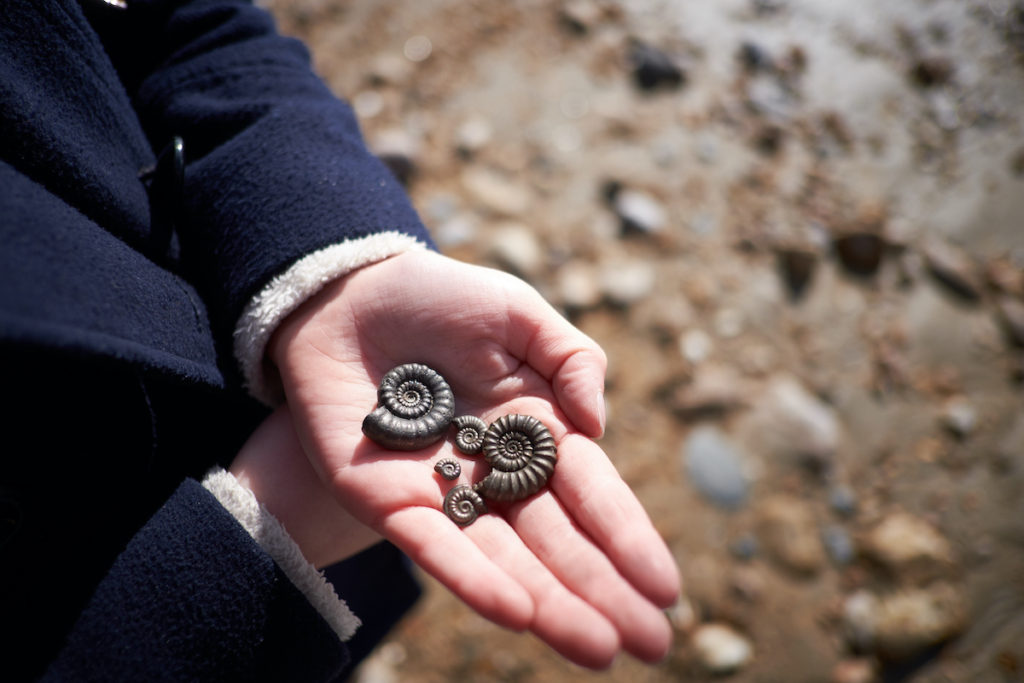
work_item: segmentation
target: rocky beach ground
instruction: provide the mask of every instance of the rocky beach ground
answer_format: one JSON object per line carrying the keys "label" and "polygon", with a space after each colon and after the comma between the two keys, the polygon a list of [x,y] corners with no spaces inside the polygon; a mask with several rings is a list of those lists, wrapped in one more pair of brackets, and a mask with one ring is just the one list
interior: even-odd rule
{"label": "rocky beach ground", "polygon": [[510,634],[482,620],[428,579],[426,598],[359,672],[359,681],[672,681],[717,678],[732,681],[1024,681],[1024,3],[1007,0],[721,0],[514,0],[272,0],[281,28],[310,44],[318,71],[356,110],[370,145],[398,173],[445,254],[511,271],[530,282],[609,352],[608,431],[601,444],[639,496],[680,562],[688,596],[671,614],[678,638],[666,662],[651,668],[625,658],[599,675],[570,666],[529,635]]}

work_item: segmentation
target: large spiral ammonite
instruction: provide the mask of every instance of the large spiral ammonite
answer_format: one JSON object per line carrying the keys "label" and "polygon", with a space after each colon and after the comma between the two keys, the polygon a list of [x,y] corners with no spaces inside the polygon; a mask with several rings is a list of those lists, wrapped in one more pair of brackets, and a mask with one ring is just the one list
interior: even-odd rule
{"label": "large spiral ammonite", "polygon": [[396,367],[384,375],[378,390],[378,407],[365,417],[362,426],[363,433],[377,444],[387,449],[408,451],[421,449],[441,439],[444,435],[454,415],[454,396],[448,384],[440,374],[424,365],[415,362]]}
{"label": "large spiral ammonite", "polygon": [[514,414],[501,417],[488,427],[483,440],[483,454],[493,469],[485,479],[472,487],[484,497],[495,501],[508,502],[528,497],[542,488],[552,474],[557,458],[557,448],[551,433],[541,421],[531,416]]}

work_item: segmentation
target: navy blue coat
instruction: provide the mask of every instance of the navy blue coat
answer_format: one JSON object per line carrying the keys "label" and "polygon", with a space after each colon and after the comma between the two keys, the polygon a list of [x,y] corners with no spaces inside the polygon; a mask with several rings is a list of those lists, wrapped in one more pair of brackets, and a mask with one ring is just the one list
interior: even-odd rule
{"label": "navy blue coat", "polygon": [[[38,676],[49,663],[54,680],[267,680],[327,680],[363,653],[416,596],[398,553],[384,546],[334,571],[338,590],[367,624],[347,651],[273,563],[195,479],[213,464],[226,464],[265,410],[245,394],[231,350],[231,332],[242,308],[269,280],[307,253],[357,237],[394,229],[429,244],[429,238],[396,180],[365,149],[352,114],[311,71],[307,52],[298,42],[277,35],[268,14],[240,0],[130,1],[125,11],[96,0],[0,1],[0,355],[6,447],[0,466],[0,626],[6,633],[4,670],[16,679]],[[176,135],[184,139],[186,166],[180,201],[152,175],[158,154]]]}

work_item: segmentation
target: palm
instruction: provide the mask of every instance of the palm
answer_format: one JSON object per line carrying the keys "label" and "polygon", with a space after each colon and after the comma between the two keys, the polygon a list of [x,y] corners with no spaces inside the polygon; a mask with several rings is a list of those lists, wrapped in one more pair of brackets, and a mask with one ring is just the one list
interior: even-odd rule
{"label": "palm", "polygon": [[[598,447],[582,434],[598,436],[602,428],[599,407],[605,360],[595,345],[558,317],[524,284],[495,272],[460,264],[433,254],[407,254],[356,272],[327,290],[280,332],[273,349],[306,451],[344,506],[357,518],[389,539],[483,615],[512,628],[530,628],[568,657],[586,665],[603,666],[621,646],[645,660],[663,656],[670,636],[656,605],[671,602],[677,589],[674,565],[641,508]],[[456,456],[449,440],[415,452],[386,451],[365,438],[360,429],[363,417],[376,405],[376,385],[390,368],[409,361],[427,363],[448,379],[456,398],[456,414],[476,415],[488,422],[508,412],[531,414],[546,424],[558,442],[559,464],[547,488],[526,500],[508,505],[460,530],[441,511],[442,498],[451,485],[434,474],[431,466],[441,456]],[[463,481],[480,481],[488,467],[476,459],[463,457]]]}

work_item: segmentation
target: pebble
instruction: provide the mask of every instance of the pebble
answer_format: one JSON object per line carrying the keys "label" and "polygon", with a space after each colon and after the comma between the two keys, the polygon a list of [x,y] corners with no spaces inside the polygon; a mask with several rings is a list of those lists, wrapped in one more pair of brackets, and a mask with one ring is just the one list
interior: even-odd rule
{"label": "pebble", "polygon": [[600,301],[602,294],[601,288],[596,271],[590,264],[580,261],[572,261],[558,269],[556,289],[561,305],[573,309],[584,309],[596,306]]}
{"label": "pebble", "polygon": [[865,589],[861,589],[851,594],[843,601],[841,619],[846,639],[856,651],[869,652],[874,649],[879,600],[875,594]]}
{"label": "pebble", "polygon": [[830,488],[828,494],[828,502],[830,507],[834,512],[843,517],[851,517],[856,513],[858,505],[856,495],[852,488],[843,484],[839,484]]}
{"label": "pebble", "polygon": [[833,408],[811,393],[797,380],[784,374],[770,382],[758,409],[762,424],[765,443],[780,457],[796,459],[797,463],[821,474],[827,474],[831,468],[832,460],[839,443],[840,427],[838,419]]}
{"label": "pebble", "polygon": [[777,496],[768,500],[761,506],[759,519],[757,525],[759,537],[764,545],[766,553],[784,567],[800,575],[814,575],[824,566],[826,558],[818,531],[814,513],[807,504],[795,498],[784,496]]}
{"label": "pebble", "polygon": [[525,277],[536,275],[542,268],[544,264],[544,251],[534,231],[524,225],[509,223],[497,228],[493,231],[490,239],[489,254],[503,266],[509,269],[518,275]]}
{"label": "pebble", "polygon": [[936,280],[945,286],[948,290],[966,300],[974,301],[980,298],[983,284],[981,274],[972,259],[962,250],[944,241],[933,239],[924,246],[923,253],[928,270]]}
{"label": "pebble", "polygon": [[687,77],[684,70],[674,57],[659,49],[643,42],[635,41],[632,45],[630,51],[630,60],[632,64],[634,81],[639,88],[646,91],[653,91],[661,89],[677,89],[685,85]]}
{"label": "pebble", "polygon": [[865,554],[879,563],[893,575],[899,582],[907,584],[919,584],[948,574],[954,566],[954,558],[951,545],[934,527],[922,519],[904,512],[897,512],[888,516],[867,533],[862,542],[862,549]]}
{"label": "pebble", "polygon": [[653,265],[646,261],[635,260],[630,261],[610,263],[606,264],[601,268],[600,279],[601,288],[605,296],[611,303],[621,306],[628,306],[651,295],[656,283],[656,279]]}
{"label": "pebble", "polygon": [[408,186],[417,171],[418,143],[406,132],[399,130],[387,130],[375,136],[373,143],[373,151],[384,164],[390,169],[392,173],[404,186]]}
{"label": "pebble", "polygon": [[744,406],[749,392],[749,386],[731,365],[704,364],[698,367],[691,381],[673,389],[667,399],[672,410],[685,417],[696,416],[718,415]]}
{"label": "pebble", "polygon": [[837,238],[834,243],[840,262],[850,273],[862,277],[868,277],[874,274],[879,268],[885,248],[884,240],[877,234],[861,232],[843,235]]}
{"label": "pebble", "polygon": [[756,537],[751,534],[746,534],[736,539],[729,544],[729,549],[731,554],[738,559],[745,561],[753,559],[758,553],[759,549],[759,545]]}
{"label": "pebble", "polygon": [[748,639],[728,625],[717,623],[709,623],[700,626],[693,635],[693,643],[698,659],[707,670],[714,674],[725,674],[734,672],[744,667],[753,658],[753,647]]}
{"label": "pebble", "polygon": [[774,65],[773,60],[768,51],[756,43],[749,41],[744,41],[740,46],[738,57],[740,62],[745,69],[750,72],[765,71],[772,69]]}
{"label": "pebble", "polygon": [[478,226],[471,217],[464,215],[456,215],[438,224],[431,232],[441,247],[453,247],[474,242],[477,238],[478,232]]}
{"label": "pebble", "polygon": [[692,329],[683,333],[680,339],[680,349],[681,353],[686,360],[693,364],[699,364],[709,357],[713,349],[713,343],[710,336],[701,329]]}
{"label": "pebble", "polygon": [[666,615],[675,629],[684,632],[688,632],[692,630],[697,622],[697,611],[692,603],[686,596],[682,596],[674,605],[666,609]]}
{"label": "pebble", "polygon": [[531,199],[528,189],[511,181],[492,171],[479,168],[469,168],[461,174],[461,181],[464,188],[473,200],[492,212],[507,216],[519,216],[528,210]]}
{"label": "pebble", "polygon": [[737,509],[747,501],[749,486],[748,478],[744,470],[745,454],[716,427],[711,425],[704,425],[692,430],[684,442],[683,454],[687,476],[698,492],[711,502],[725,509]]}
{"label": "pebble", "polygon": [[965,438],[973,432],[977,424],[977,412],[969,400],[962,396],[955,396],[946,400],[943,406],[941,418],[944,426],[958,438]]}
{"label": "pebble", "polygon": [[813,275],[818,259],[817,254],[809,250],[793,248],[782,248],[777,251],[778,262],[783,281],[790,296],[793,301],[799,301],[805,293]]}
{"label": "pebble", "polygon": [[845,528],[839,525],[832,524],[824,527],[821,532],[822,542],[831,560],[838,566],[845,566],[851,563],[856,556],[856,547],[850,535]]}
{"label": "pebble", "polygon": [[659,201],[650,195],[641,191],[628,189],[623,189],[615,193],[613,201],[613,207],[621,222],[621,229],[624,234],[649,234],[659,232],[663,230],[667,222],[664,208]]}
{"label": "pebble", "polygon": [[455,139],[457,150],[465,154],[471,154],[477,152],[490,143],[493,137],[493,128],[490,122],[482,117],[472,117],[461,123],[456,130]]}
{"label": "pebble", "polygon": [[924,588],[901,590],[882,596],[878,602],[874,625],[875,647],[882,656],[892,659],[908,659],[956,635],[965,628],[967,617],[967,602],[962,590],[948,583],[932,583]]}

